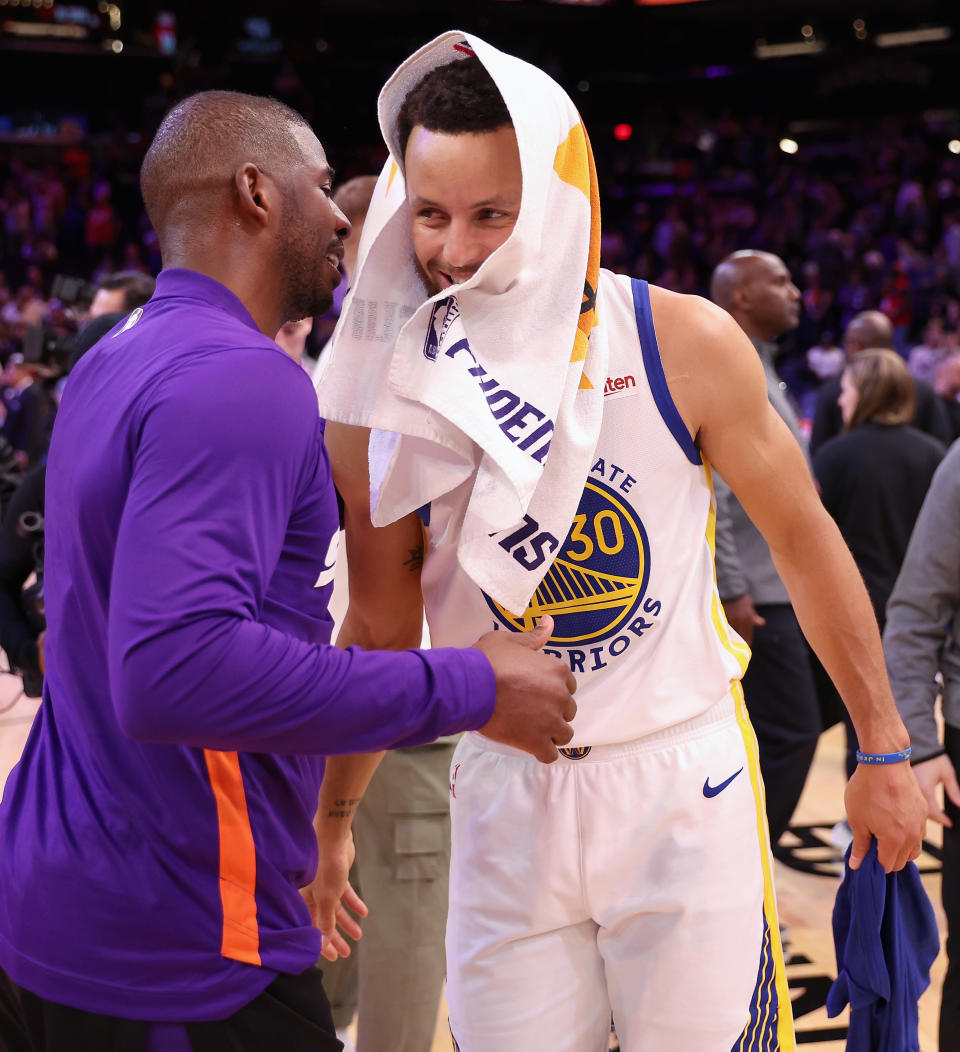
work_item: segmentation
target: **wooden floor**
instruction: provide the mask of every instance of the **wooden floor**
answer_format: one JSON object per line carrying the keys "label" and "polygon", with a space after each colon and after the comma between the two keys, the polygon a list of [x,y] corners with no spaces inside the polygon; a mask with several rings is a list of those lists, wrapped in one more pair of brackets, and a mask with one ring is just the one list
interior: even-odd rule
{"label": "wooden floor", "polygon": [[[807,844],[794,850],[794,861],[821,871],[815,873],[803,872],[777,861],[775,873],[781,920],[789,928],[794,961],[787,968],[795,1010],[798,1046],[821,1052],[840,1052],[844,1047],[845,1016],[829,1021],[822,1006],[836,969],[829,918],[839,881],[839,852],[829,844],[831,826],[842,817],[843,767],[843,737],[839,726],[823,735],[808,784],[793,822],[798,835],[787,834],[783,843]],[[19,757],[38,703],[24,697],[9,707],[19,688],[19,680],[0,674],[0,784]],[[934,966],[932,984],[920,1002],[920,1052],[937,1052],[937,1024],[944,960],[942,952]],[[441,1004],[436,1035],[430,1052],[450,1052],[445,1006]],[[925,873],[923,880],[937,911],[942,934],[944,929],[938,872]],[[920,860],[921,870],[938,870],[936,857],[926,853]],[[939,830],[931,823],[928,831],[934,851],[939,844]]]}

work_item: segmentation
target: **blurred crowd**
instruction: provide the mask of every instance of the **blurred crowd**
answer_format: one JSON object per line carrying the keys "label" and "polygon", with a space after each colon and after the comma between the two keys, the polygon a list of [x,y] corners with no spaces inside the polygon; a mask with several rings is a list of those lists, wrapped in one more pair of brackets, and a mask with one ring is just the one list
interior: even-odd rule
{"label": "blurred crowd", "polygon": [[[616,138],[593,131],[603,202],[602,264],[679,292],[707,295],[717,267],[741,249],[770,253],[803,309],[766,336],[717,295],[764,356],[778,339],[776,364],[764,361],[771,400],[789,394],[777,411],[811,442],[812,466],[823,499],[864,574],[881,628],[929,486],[960,427],[960,157],[947,149],[947,136],[914,119],[888,119],[867,127],[810,129],[789,143],[773,119],[683,116],[652,108],[640,129],[620,124]],[[39,146],[0,158],[0,644],[31,693],[38,691],[45,669],[43,608],[22,601],[23,585],[32,576],[43,580],[42,526],[46,451],[65,378],[80,354],[150,296],[161,264],[158,244],[140,199],[137,174],[148,134],[122,132],[111,145]],[[797,792],[779,789],[760,747],[769,804],[782,803],[780,827],[770,824],[774,845],[789,822],[823,724],[840,705],[808,666],[808,656],[786,596],[767,598],[751,582],[750,551],[736,536],[735,513],[720,511],[718,531],[727,514],[742,583],[721,594],[729,621],[755,649],[745,694],[758,727],[764,689],[772,695],[787,681],[809,680],[809,720],[795,746]],[[348,282],[344,280],[331,315],[284,325],[277,342],[309,370],[329,338]],[[385,153],[368,144],[353,157],[330,157],[345,176],[376,168]],[[368,176],[362,205],[338,200],[358,233],[374,185]],[[788,676],[782,631],[789,615],[798,643]],[[762,683],[763,628],[769,625],[770,684]],[[849,770],[855,769],[857,743],[851,727]],[[356,236],[347,256],[346,276],[355,268]],[[779,709],[769,724],[790,721]],[[19,475],[4,496],[4,478]]]}
{"label": "blurred crowd", "polygon": [[[783,343],[777,369],[797,400],[802,420],[812,418],[818,387],[844,369],[843,333],[853,317],[871,308],[885,313],[893,325],[895,347],[915,374],[952,402],[960,393],[960,157],[947,151],[946,137],[915,119],[900,118],[838,132],[826,127],[800,135],[797,153],[784,153],[775,121],[760,117],[739,119],[728,113],[711,119],[651,109],[626,141],[596,131],[593,138],[604,198],[603,263],[611,269],[635,274],[680,292],[706,294],[710,274],[719,261],[738,248],[772,251],[785,261],[804,298],[801,324]],[[54,403],[70,337],[87,320],[96,288],[116,273],[154,275],[160,268],[159,247],[140,200],[137,177],[143,144],[150,136],[123,132],[93,148],[80,141],[56,148],[41,146],[0,154],[0,295],[1,433],[13,443],[24,463],[42,455],[42,444],[17,414],[24,402]],[[330,318],[317,320],[305,351],[315,358],[332,330]],[[367,146],[357,156],[368,169],[376,149]],[[350,175],[353,157],[333,158]]]}

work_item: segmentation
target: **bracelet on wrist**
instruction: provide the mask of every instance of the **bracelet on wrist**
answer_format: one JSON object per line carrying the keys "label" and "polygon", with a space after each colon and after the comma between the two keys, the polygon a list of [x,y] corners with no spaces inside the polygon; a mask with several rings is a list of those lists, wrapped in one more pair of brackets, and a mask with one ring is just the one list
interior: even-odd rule
{"label": "bracelet on wrist", "polygon": [[911,758],[912,748],[908,747],[905,749],[890,753],[864,753],[857,749],[856,758],[858,764],[873,765],[888,765],[907,761]]}

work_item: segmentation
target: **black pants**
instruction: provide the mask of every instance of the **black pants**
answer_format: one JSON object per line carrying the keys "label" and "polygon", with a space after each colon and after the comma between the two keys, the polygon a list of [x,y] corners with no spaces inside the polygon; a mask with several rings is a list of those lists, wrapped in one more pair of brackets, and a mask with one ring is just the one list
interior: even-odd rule
{"label": "black pants", "polygon": [[[193,1052],[341,1052],[343,1044],[337,1039],[319,969],[311,968],[299,975],[281,974],[264,992],[226,1020],[186,1024]],[[148,1023],[85,1012],[45,1000],[18,986],[0,969],[0,1049],[4,1052],[144,1052]]]}
{"label": "black pants", "polygon": [[[942,898],[947,924],[947,969],[943,985],[940,1017],[939,1046],[942,1051],[960,1049],[960,809],[947,798],[944,809],[953,822],[953,828],[943,828]],[[945,729],[945,743],[948,754],[956,770],[960,773],[960,728],[947,725]]]}
{"label": "black pants", "polygon": [[822,728],[817,697],[805,642],[790,604],[760,605],[756,610],[767,622],[755,629],[751,660],[742,682],[748,712],[758,740],[760,766],[765,788],[766,804],[771,843],[774,849],[789,824],[803,789]]}

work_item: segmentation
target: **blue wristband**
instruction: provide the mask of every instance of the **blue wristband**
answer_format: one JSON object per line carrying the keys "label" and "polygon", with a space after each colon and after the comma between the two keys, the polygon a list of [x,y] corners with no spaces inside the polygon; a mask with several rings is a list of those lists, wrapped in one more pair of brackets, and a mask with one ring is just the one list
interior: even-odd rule
{"label": "blue wristband", "polygon": [[856,753],[856,759],[859,764],[876,765],[882,765],[893,764],[909,760],[912,752],[912,747],[907,747],[906,749],[891,753],[875,754],[864,753],[858,750]]}

